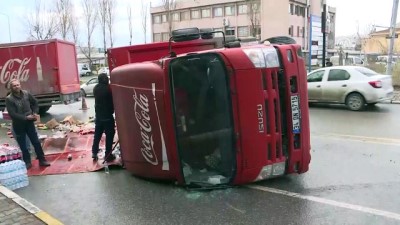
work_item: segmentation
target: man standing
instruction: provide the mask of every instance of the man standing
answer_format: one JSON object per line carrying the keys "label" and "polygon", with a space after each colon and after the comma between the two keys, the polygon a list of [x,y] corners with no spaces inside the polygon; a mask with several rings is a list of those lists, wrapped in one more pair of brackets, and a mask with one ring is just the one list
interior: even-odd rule
{"label": "man standing", "polygon": [[97,155],[99,150],[99,144],[103,133],[107,134],[106,135],[106,143],[105,160],[109,162],[115,160],[115,157],[112,153],[112,148],[115,131],[114,108],[112,95],[107,74],[103,73],[98,76],[98,84],[94,88],[93,92],[95,100],[95,130],[94,139],[92,147],[92,157],[94,161],[99,160]]}
{"label": "man standing", "polygon": [[26,145],[26,137],[28,136],[35,150],[40,166],[50,166],[50,164],[46,161],[43,150],[40,143],[35,127],[34,123],[37,119],[37,113],[39,109],[38,104],[36,98],[31,95],[28,91],[21,89],[20,82],[16,79],[12,79],[9,84],[11,92],[6,98],[6,107],[9,114],[12,120],[12,124],[14,131],[16,135],[16,139],[19,145],[23,155],[23,159],[26,164],[27,169],[32,167],[31,161],[31,157],[28,149]]}

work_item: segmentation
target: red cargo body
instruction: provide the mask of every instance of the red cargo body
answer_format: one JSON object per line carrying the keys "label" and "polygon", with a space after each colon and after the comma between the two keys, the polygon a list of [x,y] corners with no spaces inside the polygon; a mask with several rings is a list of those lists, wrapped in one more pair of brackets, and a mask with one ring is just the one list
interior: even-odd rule
{"label": "red cargo body", "polygon": [[[310,161],[310,138],[306,76],[304,60],[301,56],[301,47],[297,45],[285,45],[267,46],[262,45],[243,48],[219,49],[193,53],[151,62],[135,63],[116,68],[110,75],[123,160],[127,169],[134,174],[145,177],[161,179],[177,180],[181,185],[188,185],[214,187],[218,185],[238,185],[292,173],[303,173],[307,171]],[[276,54],[276,63],[256,67],[257,61],[249,59],[260,51]],[[201,79],[196,78],[196,69],[203,72]],[[206,104],[200,104],[206,98]],[[200,112],[209,110],[213,112]]]}
{"label": "red cargo body", "polygon": [[0,82],[2,86],[0,89],[0,108],[4,107],[5,103],[4,99],[6,94],[4,84],[11,79],[15,78],[21,81],[22,88],[28,90],[38,99],[42,112],[49,108],[52,104],[63,103],[67,104],[78,100],[80,96],[80,86],[77,68],[77,63],[75,45],[72,43],[54,39],[52,40],[47,40],[27,42],[0,44]]}
{"label": "red cargo body", "polygon": [[[139,45],[135,45],[115,48],[111,48],[107,50],[108,58],[108,64],[111,72],[115,67],[132,63],[150,61],[157,60],[169,56],[169,42],[160,42],[158,43],[154,43]],[[217,38],[216,39],[204,40],[196,40],[185,42],[172,43],[172,48],[175,53],[180,54],[191,52],[200,51],[218,48],[222,46],[222,40]]]}

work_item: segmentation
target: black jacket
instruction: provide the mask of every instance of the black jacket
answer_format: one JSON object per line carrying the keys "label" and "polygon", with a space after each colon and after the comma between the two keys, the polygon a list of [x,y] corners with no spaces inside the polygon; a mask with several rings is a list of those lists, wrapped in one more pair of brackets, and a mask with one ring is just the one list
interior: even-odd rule
{"label": "black jacket", "polygon": [[26,116],[30,115],[34,113],[38,113],[39,108],[38,105],[37,99],[27,91],[23,90],[21,92],[21,96],[18,96],[13,94],[9,94],[6,98],[6,107],[9,114],[12,120],[15,125],[23,123],[27,121]]}
{"label": "black jacket", "polygon": [[94,88],[93,92],[95,100],[95,108],[96,120],[104,121],[108,120],[113,119],[114,109],[113,100],[110,86],[108,76],[105,74],[100,74],[98,77],[99,82]]}

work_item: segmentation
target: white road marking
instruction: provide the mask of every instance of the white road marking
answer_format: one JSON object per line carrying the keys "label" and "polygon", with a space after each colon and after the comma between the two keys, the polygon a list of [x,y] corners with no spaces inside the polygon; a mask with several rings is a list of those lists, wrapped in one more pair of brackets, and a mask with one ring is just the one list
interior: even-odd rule
{"label": "white road marking", "polygon": [[271,188],[266,187],[257,185],[248,185],[249,188],[262,191],[267,192],[283,195],[295,198],[311,201],[320,203],[337,207],[353,210],[362,212],[393,219],[398,220],[400,221],[400,214],[395,213],[376,209],[347,203],[341,202],[336,201],[322,198],[313,196],[302,195],[297,193]]}
{"label": "white road marking", "polygon": [[400,146],[400,139],[385,138],[375,137],[361,136],[351,135],[339,134],[333,133],[329,133],[327,134],[313,134],[310,136],[315,137],[322,137],[338,139],[346,139],[355,141],[371,143],[378,144],[389,145]]}

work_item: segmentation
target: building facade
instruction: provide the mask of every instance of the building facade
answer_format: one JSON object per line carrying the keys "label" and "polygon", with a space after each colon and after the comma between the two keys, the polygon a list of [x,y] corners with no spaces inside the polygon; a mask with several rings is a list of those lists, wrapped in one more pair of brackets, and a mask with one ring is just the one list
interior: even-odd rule
{"label": "building facade", "polygon": [[[321,15],[321,0],[214,0],[176,0],[174,5],[170,8],[162,6],[155,6],[151,7],[152,31],[152,38],[153,42],[168,41],[169,39],[171,30],[191,27],[206,28],[211,28],[216,31],[224,31],[227,36],[233,36],[243,40],[250,39],[264,40],[269,37],[278,36],[290,36],[294,38],[298,44],[302,45],[304,49],[308,48],[309,37],[308,18],[311,15]],[[333,17],[330,21],[331,32],[329,36],[333,37],[331,41],[334,43],[334,13],[329,13]],[[329,43],[330,37],[327,38]]]}

